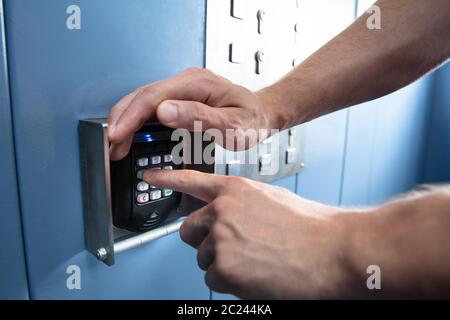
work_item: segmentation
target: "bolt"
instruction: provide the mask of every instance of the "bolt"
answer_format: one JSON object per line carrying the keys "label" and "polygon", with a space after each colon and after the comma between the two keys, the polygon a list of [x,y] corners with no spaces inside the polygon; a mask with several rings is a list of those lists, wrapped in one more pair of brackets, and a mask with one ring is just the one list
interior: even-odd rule
{"label": "bolt", "polygon": [[108,254],[106,249],[102,247],[97,250],[96,255],[97,259],[102,260],[100,261],[105,261],[107,258]]}

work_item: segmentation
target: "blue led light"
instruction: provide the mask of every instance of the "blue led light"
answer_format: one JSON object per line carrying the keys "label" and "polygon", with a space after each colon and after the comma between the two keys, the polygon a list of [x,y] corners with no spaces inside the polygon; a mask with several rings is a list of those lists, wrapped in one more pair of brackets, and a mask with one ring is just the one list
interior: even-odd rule
{"label": "blue led light", "polygon": [[155,137],[151,134],[145,133],[139,133],[135,135],[134,140],[136,142],[151,142],[155,141]]}

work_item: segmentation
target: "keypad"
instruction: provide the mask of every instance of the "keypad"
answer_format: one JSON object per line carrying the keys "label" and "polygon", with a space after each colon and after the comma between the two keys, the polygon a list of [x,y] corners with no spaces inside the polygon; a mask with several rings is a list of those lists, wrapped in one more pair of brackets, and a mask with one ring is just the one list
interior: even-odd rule
{"label": "keypad", "polygon": [[164,197],[168,197],[172,195],[173,194],[173,190],[169,189],[163,189],[163,195]]}
{"label": "keypad", "polygon": [[146,182],[142,181],[137,184],[137,191],[142,192],[144,192],[149,190],[149,186]]}
{"label": "keypad", "polygon": [[136,174],[137,179],[142,180],[143,178],[143,176],[145,172],[145,170],[138,170]]}
{"label": "keypad", "polygon": [[173,158],[172,154],[165,154],[164,157],[164,161],[165,163],[170,162],[174,161],[173,160]]}
{"label": "keypad", "polygon": [[174,170],[173,158],[170,152],[166,152],[159,154],[145,154],[138,157],[135,164],[135,171],[137,182],[135,186],[136,190],[134,191],[136,203],[140,206],[150,204],[155,201],[163,200],[170,197],[174,194],[174,191],[170,189],[159,189],[143,181],[143,176],[146,170]]}
{"label": "keypad", "polygon": [[161,156],[157,155],[159,156],[153,156],[151,157],[151,161],[152,165],[160,164],[161,162]]}
{"label": "keypad", "polygon": [[148,166],[148,158],[146,157],[141,157],[143,158],[139,158],[137,161],[137,166],[140,167],[144,167]]}
{"label": "keypad", "polygon": [[150,198],[148,193],[141,193],[137,195],[137,202],[140,204],[144,204],[149,202]]}
{"label": "keypad", "polygon": [[160,199],[162,196],[161,190],[157,189],[156,190],[152,190],[150,193],[150,200],[152,200],[152,201]]}

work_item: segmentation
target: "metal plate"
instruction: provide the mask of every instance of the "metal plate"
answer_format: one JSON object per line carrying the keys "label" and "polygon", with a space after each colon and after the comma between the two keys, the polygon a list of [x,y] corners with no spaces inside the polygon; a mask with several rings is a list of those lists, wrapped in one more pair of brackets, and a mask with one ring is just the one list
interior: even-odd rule
{"label": "metal plate", "polygon": [[[246,12],[241,19],[237,19],[231,15],[234,1],[228,0],[214,1],[208,1],[207,15],[206,67],[211,70],[235,83],[242,85],[252,90],[257,90],[271,84],[293,68],[294,58],[299,62],[297,37],[294,26],[298,23],[297,15],[298,13],[297,2],[293,0],[287,1],[253,0],[240,2],[240,11]],[[277,141],[277,146],[273,143],[262,144],[244,152],[233,152],[220,147],[216,148],[216,164],[215,173],[226,174],[226,165],[230,162],[241,161],[240,175],[251,179],[268,182],[303,171],[304,164],[304,153],[306,133],[305,126],[299,126],[294,134],[293,144],[289,146],[289,134],[287,130],[279,133],[272,139]],[[271,154],[273,163],[277,164],[276,169],[269,174],[260,171],[260,158],[265,154]],[[288,148],[296,148],[295,163],[287,165],[285,159]],[[256,58],[257,53],[263,53],[263,62],[258,62]],[[238,63],[230,58],[235,56],[234,50],[240,58]],[[259,21],[258,17],[261,12],[265,12],[263,21]],[[257,159],[249,162],[248,159]],[[270,147],[274,147],[271,152]]]}

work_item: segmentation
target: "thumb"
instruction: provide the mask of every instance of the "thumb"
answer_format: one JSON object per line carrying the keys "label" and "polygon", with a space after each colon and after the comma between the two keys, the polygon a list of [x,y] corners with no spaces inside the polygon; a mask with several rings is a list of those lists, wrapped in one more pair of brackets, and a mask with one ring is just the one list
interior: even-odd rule
{"label": "thumb", "polygon": [[207,130],[213,128],[222,129],[224,121],[223,120],[224,116],[222,110],[219,108],[214,108],[200,102],[194,101],[172,100],[167,100],[159,104],[156,113],[159,122],[168,127],[175,128],[182,128],[190,131],[194,131],[194,122],[199,120],[202,124],[202,129]]}

